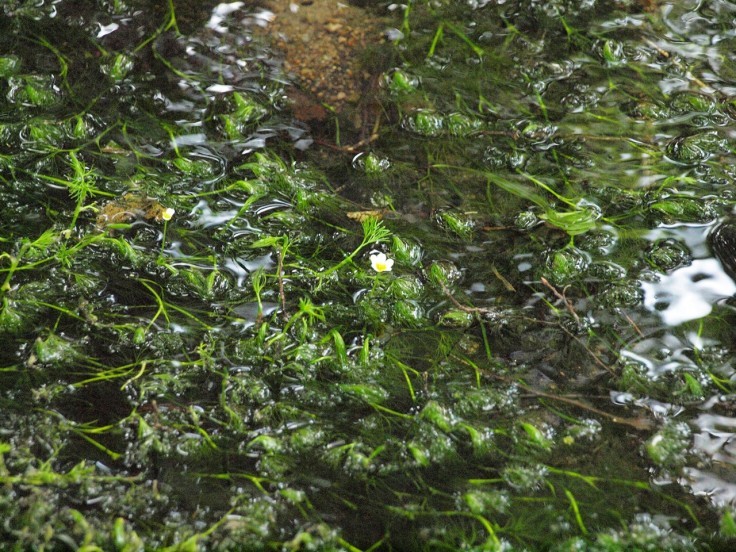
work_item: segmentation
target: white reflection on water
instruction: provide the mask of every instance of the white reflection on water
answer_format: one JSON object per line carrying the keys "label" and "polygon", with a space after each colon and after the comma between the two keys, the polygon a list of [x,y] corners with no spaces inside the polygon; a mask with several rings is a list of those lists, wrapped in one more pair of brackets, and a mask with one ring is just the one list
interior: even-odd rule
{"label": "white reflection on water", "polygon": [[727,481],[710,472],[696,468],[684,468],[684,475],[682,483],[690,489],[693,495],[706,497],[710,502],[716,506],[722,506],[736,503],[736,484]]}
{"label": "white reflection on water", "polygon": [[228,15],[238,10],[244,6],[244,2],[233,2],[229,3],[220,3],[212,10],[212,14],[206,26],[214,31],[222,33],[227,32],[228,28],[222,25]]}
{"label": "white reflection on water", "polygon": [[699,428],[699,432],[694,435],[693,446],[695,452],[711,460],[713,464],[709,466],[688,467],[683,470],[683,483],[688,487],[694,495],[708,498],[714,505],[719,506],[736,503],[736,423],[736,418],[708,413],[703,413],[692,423]]}
{"label": "white reflection on water", "polygon": [[729,276],[725,274],[720,264],[715,258],[694,260],[690,265],[661,276],[659,282],[642,282],[645,308],[660,315],[663,323],[670,326],[675,326],[688,321],[704,317],[710,313],[714,304],[735,294],[736,286]]}
{"label": "white reflection on water", "polygon": [[195,223],[198,227],[205,228],[222,225],[229,222],[236,217],[239,211],[237,209],[213,211],[206,201],[200,200],[190,213],[190,218],[195,219]]}
{"label": "white reflection on water", "polygon": [[[693,375],[702,374],[702,369],[696,360],[699,351],[717,349],[720,345],[719,341],[702,336],[692,330],[683,334],[671,332],[660,332],[631,341],[620,353],[621,357],[626,362],[638,365],[638,372],[647,376],[650,380],[656,380],[669,374],[688,373]],[[624,396],[624,392],[617,395]]]}
{"label": "white reflection on water", "polygon": [[694,422],[701,430],[694,438],[694,447],[710,456],[713,460],[730,464],[736,464],[736,419],[725,416],[710,414],[701,414]]}

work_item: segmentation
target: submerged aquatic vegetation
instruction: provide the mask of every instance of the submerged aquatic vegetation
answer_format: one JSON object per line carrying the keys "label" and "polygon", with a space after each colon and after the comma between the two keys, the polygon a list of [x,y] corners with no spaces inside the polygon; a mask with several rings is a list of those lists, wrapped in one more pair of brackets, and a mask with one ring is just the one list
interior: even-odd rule
{"label": "submerged aquatic vegetation", "polygon": [[[334,111],[319,129],[294,120],[284,99],[290,80],[264,34],[251,32],[263,14],[251,5],[183,2],[99,2],[87,13],[75,2],[14,1],[0,7],[0,60],[0,333],[6,342],[0,357],[0,485],[0,542],[12,549],[372,550],[445,549],[719,549],[736,535],[733,510],[732,399],[735,377],[730,281],[709,251],[708,232],[733,210],[730,130],[734,120],[727,41],[688,36],[691,15],[730,29],[726,3],[710,1],[711,12],[668,3],[552,1],[375,3],[372,8],[395,25],[374,64],[360,122]],[[710,238],[719,245],[730,226],[724,224]]]}

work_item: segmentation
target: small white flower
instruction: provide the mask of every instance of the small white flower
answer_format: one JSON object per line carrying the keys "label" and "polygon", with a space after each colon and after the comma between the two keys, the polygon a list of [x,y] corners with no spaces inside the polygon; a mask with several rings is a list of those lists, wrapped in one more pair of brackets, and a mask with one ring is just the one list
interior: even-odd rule
{"label": "small white flower", "polygon": [[171,208],[167,208],[162,211],[160,216],[163,221],[167,221],[171,220],[175,213],[175,209]]}
{"label": "small white flower", "polygon": [[394,259],[387,258],[386,254],[381,252],[375,252],[370,255],[371,267],[377,272],[386,272],[391,271],[394,263]]}

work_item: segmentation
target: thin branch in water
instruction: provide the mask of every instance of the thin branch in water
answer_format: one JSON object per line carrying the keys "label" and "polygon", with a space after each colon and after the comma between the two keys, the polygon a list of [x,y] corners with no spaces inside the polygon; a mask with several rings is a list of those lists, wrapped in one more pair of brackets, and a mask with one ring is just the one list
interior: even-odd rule
{"label": "thin branch in water", "polygon": [[493,264],[491,268],[494,275],[503,285],[506,290],[512,292],[517,292],[513,286],[498,270]]}
{"label": "thin branch in water", "polygon": [[570,300],[564,295],[564,289],[562,293],[561,293],[551,284],[543,277],[541,277],[540,280],[543,285],[552,291],[555,296],[564,303],[568,311],[573,317],[576,323],[580,324],[580,319],[575,311],[573,306]]}
{"label": "thin branch in water", "polygon": [[457,308],[467,313],[479,315],[480,314],[485,314],[494,313],[495,311],[491,309],[479,307],[469,307],[460,303],[452,294],[443,282],[439,282],[441,286],[444,293],[453,304]]}
{"label": "thin branch in water", "polygon": [[350,154],[353,154],[360,149],[370,144],[379,138],[379,134],[375,133],[370,135],[370,137],[360,140],[352,145],[341,146],[319,139],[315,139],[315,143],[319,145],[333,150]]}
{"label": "thin branch in water", "polygon": [[[525,317],[523,319],[535,323],[549,326],[554,325],[560,329],[569,337],[577,342],[591,357],[596,364],[612,375],[616,375],[615,370],[602,361],[599,356],[588,347],[583,341],[561,325],[556,323]],[[448,288],[440,281],[444,293],[456,308],[460,309],[464,312],[476,315],[491,314],[497,314],[497,311],[493,309],[477,307],[469,307],[460,303],[452,294]],[[566,302],[570,310],[572,308],[568,300],[546,281],[546,279],[542,278],[542,283],[546,283],[560,299]],[[574,311],[571,311],[577,322],[580,322],[579,318]]]}
{"label": "thin branch in water", "polygon": [[526,392],[535,397],[549,399],[554,401],[561,402],[608,419],[614,423],[631,427],[639,431],[645,431],[650,430],[653,426],[653,422],[646,418],[641,417],[637,418],[627,418],[618,416],[594,407],[580,400],[567,396],[551,394],[536,390],[518,381],[510,379],[487,370],[481,369],[483,374],[490,377],[504,382],[507,384],[513,384],[518,386]]}
{"label": "thin branch in water", "polygon": [[624,313],[623,314],[624,317],[634,330],[640,337],[644,337],[644,335],[638,326],[631,318],[628,314]]}
{"label": "thin branch in water", "polygon": [[602,361],[599,356],[588,347],[580,338],[576,336],[562,325],[557,325],[567,336],[576,341],[579,345],[583,347],[588,354],[589,354],[596,364],[608,372],[612,375],[616,375],[615,370]]}

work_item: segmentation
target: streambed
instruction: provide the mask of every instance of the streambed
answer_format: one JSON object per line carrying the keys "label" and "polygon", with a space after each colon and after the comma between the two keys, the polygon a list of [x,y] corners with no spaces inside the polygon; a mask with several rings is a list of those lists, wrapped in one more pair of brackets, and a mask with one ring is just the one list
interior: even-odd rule
{"label": "streambed", "polygon": [[[714,227],[730,223],[734,204],[734,6],[728,2],[529,1],[357,3],[350,8],[384,30],[360,63],[359,84],[343,96],[319,95],[304,70],[292,75],[283,38],[264,32],[277,10],[266,2],[10,1],[0,7],[0,392],[0,540],[8,550],[727,550],[736,535],[734,449],[734,284],[708,244]],[[293,93],[310,95],[309,117]],[[343,22],[305,18],[304,25],[333,25]]]}

